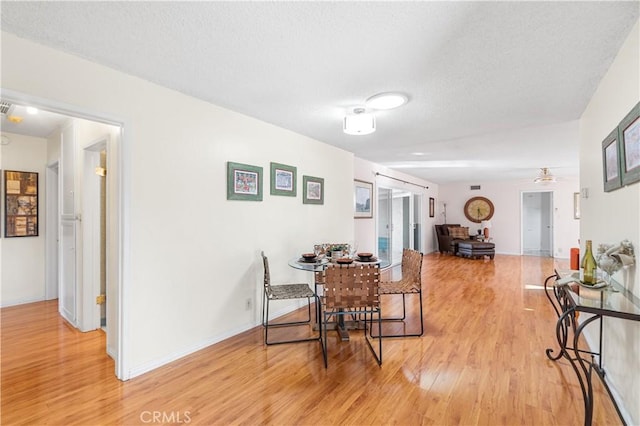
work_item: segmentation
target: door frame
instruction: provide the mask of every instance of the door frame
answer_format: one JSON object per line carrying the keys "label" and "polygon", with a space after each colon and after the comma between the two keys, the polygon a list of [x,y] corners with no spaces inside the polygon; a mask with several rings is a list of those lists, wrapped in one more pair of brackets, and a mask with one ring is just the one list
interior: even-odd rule
{"label": "door frame", "polygon": [[128,325],[131,315],[129,309],[131,273],[130,250],[130,206],[131,194],[130,183],[132,150],[129,133],[124,130],[130,127],[130,122],[122,118],[53,100],[27,94],[21,92],[3,88],[3,99],[9,102],[31,105],[40,109],[49,111],[75,118],[83,119],[119,127],[119,132],[112,156],[112,169],[116,174],[116,184],[111,194],[115,206],[114,211],[110,219],[114,222],[115,234],[115,244],[114,251],[118,254],[111,259],[114,264],[114,270],[118,272],[110,278],[114,284],[115,308],[114,316],[115,322],[110,329],[114,336],[114,347],[111,355],[115,362],[115,376],[121,380],[127,380],[131,377],[130,334]]}
{"label": "door frame", "polygon": [[60,221],[59,198],[60,187],[59,168],[60,161],[57,159],[46,166],[46,190],[45,194],[46,204],[45,239],[46,248],[45,251],[45,300],[50,300],[57,299],[59,295],[59,269],[58,265],[59,257],[59,231]]}
{"label": "door frame", "polygon": [[[101,244],[102,238],[100,226],[101,203],[100,184],[100,177],[96,175],[95,170],[100,164],[100,151],[105,149],[109,153],[109,135],[107,134],[83,147],[82,196],[82,283],[83,287],[82,310],[83,315],[81,327],[83,331],[94,330],[101,328],[100,315],[100,305],[96,304],[96,299],[100,292],[101,252]],[[107,193],[109,193],[109,181],[106,180]],[[108,228],[105,235],[109,235]],[[104,254],[108,256],[108,251]]]}

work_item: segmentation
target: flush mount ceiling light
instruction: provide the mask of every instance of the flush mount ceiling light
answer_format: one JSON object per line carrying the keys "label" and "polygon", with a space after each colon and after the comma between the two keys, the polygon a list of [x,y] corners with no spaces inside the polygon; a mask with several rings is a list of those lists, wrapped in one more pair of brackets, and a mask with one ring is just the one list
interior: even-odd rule
{"label": "flush mount ceiling light", "polygon": [[408,100],[407,96],[403,94],[394,92],[387,92],[383,93],[377,94],[367,99],[366,103],[366,107],[378,110],[384,110],[396,108],[401,106],[405,104]]}
{"label": "flush mount ceiling light", "polygon": [[350,135],[366,135],[375,132],[376,128],[374,115],[370,113],[366,112],[365,108],[359,107],[355,107],[352,112],[347,114],[344,118],[343,125],[343,132]]}
{"label": "flush mount ceiling light", "polygon": [[556,177],[550,173],[549,169],[547,168],[540,168],[541,171],[538,176],[534,179],[534,183],[552,183],[556,182]]}

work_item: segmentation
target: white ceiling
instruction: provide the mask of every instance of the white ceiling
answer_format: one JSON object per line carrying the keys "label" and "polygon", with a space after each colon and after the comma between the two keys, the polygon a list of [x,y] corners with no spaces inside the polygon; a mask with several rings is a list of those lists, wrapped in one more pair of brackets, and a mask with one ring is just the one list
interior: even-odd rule
{"label": "white ceiling", "polygon": [[[533,178],[541,167],[549,167],[557,176],[577,176],[578,152],[576,122],[640,14],[640,2],[180,2],[1,2],[2,30],[60,49],[170,88],[342,148],[364,158],[437,183],[481,180]],[[409,103],[401,108],[377,113],[377,132],[366,136],[346,136],[342,131],[342,120],[347,108],[362,104],[367,97],[384,91],[399,91],[409,95]]]}

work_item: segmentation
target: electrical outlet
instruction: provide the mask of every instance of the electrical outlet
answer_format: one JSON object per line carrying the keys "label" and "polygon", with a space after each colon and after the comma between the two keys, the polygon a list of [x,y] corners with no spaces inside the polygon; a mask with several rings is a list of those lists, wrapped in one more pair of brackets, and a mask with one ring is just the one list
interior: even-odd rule
{"label": "electrical outlet", "polygon": [[246,300],[245,307],[246,310],[250,310],[252,307],[252,302],[251,298],[247,298]]}

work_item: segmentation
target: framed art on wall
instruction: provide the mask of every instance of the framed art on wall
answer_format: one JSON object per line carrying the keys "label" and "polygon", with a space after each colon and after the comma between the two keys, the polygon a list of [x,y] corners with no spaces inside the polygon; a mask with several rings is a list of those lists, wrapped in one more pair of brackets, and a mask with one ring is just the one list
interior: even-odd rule
{"label": "framed art on wall", "polygon": [[618,129],[616,128],[603,140],[602,145],[603,171],[603,175],[604,191],[607,192],[620,188],[622,184],[622,181],[620,171],[620,155],[618,133]]}
{"label": "framed art on wall", "polygon": [[272,162],[270,164],[270,195],[293,196],[294,198],[297,194],[297,188],[296,181],[297,177],[296,172],[296,167],[286,165]]}
{"label": "framed art on wall", "polygon": [[373,196],[373,183],[359,180],[354,180],[354,218],[372,218],[373,216],[372,202]]}
{"label": "framed art on wall", "polygon": [[620,157],[622,185],[626,185],[640,181],[640,102],[627,114],[618,127],[618,137],[620,141]]}
{"label": "framed art on wall", "polygon": [[322,205],[324,202],[324,179],[316,177],[308,176],[303,176],[303,204],[317,204]]}
{"label": "framed art on wall", "polygon": [[25,172],[4,170],[4,190],[5,222],[4,227],[5,233],[5,237],[21,237],[38,236],[38,173],[32,172]]}
{"label": "framed art on wall", "polygon": [[234,200],[262,201],[262,167],[255,166],[231,162],[227,162],[227,200]]}
{"label": "framed art on wall", "polygon": [[431,218],[435,217],[435,199],[431,197],[429,197],[429,217]]}

